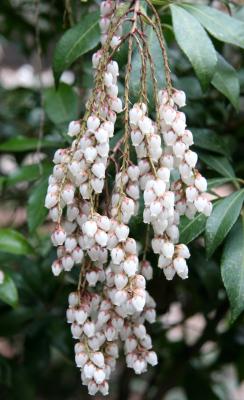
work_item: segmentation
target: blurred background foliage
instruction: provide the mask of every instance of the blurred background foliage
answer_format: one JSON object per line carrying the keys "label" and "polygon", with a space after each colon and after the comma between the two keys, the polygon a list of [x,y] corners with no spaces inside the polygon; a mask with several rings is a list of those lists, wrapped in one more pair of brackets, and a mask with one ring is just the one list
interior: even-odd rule
{"label": "blurred background foliage", "polygon": [[[73,290],[76,280],[76,273],[54,279],[50,267],[55,255],[49,240],[51,227],[43,204],[55,149],[69,145],[65,130],[69,121],[82,115],[92,81],[91,52],[98,46],[100,35],[98,23],[98,1],[62,0],[1,0],[0,11],[0,173],[1,204],[0,219],[0,268],[4,271],[5,279],[0,288],[0,398],[4,400],[21,399],[85,399],[89,397],[81,386],[79,372],[75,367],[71,335],[65,320],[68,293]],[[159,13],[166,38],[174,85],[186,91],[188,102],[186,109],[188,124],[194,133],[195,145],[200,157],[199,167],[209,181],[209,191],[215,204],[213,214],[208,221],[200,214],[194,221],[181,220],[181,238],[184,243],[191,242],[190,278],[186,281],[176,280],[169,282],[164,280],[160,271],[155,268],[154,279],[149,286],[149,291],[157,302],[158,322],[151,328],[155,348],[159,356],[159,365],[137,378],[120,361],[112,382],[110,400],[151,400],[240,400],[244,398],[244,328],[242,312],[244,308],[244,235],[242,211],[243,200],[244,81],[243,51],[244,45],[244,1],[192,1],[187,4],[182,1],[153,0]],[[160,85],[165,81],[157,43],[149,30],[146,36],[153,53]],[[134,52],[130,97],[135,99],[139,83],[139,60]],[[141,219],[136,218],[130,228],[139,241],[143,230]],[[123,74],[126,61],[126,48],[122,47],[117,57]],[[112,145],[116,143],[120,135],[122,124],[121,118]],[[148,101],[153,102],[149,77]],[[54,76],[57,84],[61,76],[61,82],[55,89]],[[151,254],[151,260],[156,267],[155,258]]]}

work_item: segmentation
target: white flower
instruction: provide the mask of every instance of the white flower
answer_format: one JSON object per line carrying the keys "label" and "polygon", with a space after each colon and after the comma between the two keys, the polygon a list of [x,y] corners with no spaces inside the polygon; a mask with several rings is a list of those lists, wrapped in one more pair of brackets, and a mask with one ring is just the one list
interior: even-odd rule
{"label": "white flower", "polygon": [[119,70],[118,63],[115,61],[110,61],[110,62],[107,66],[107,72],[111,72],[111,74],[115,77],[117,77],[119,74]]}
{"label": "white flower", "polygon": [[126,274],[122,272],[120,273],[115,274],[114,278],[114,282],[117,289],[120,290],[124,289],[128,282],[128,278]]}
{"label": "white flower", "polygon": [[84,152],[84,156],[85,158],[88,163],[93,163],[97,156],[97,151],[95,147],[87,147]]}
{"label": "white flower", "polygon": [[163,269],[164,274],[167,280],[172,280],[176,272],[176,271],[170,264],[169,266]]}
{"label": "white flower", "polygon": [[119,98],[115,98],[111,100],[111,109],[117,113],[120,113],[121,112],[123,108],[121,99]]}
{"label": "white flower", "polygon": [[50,209],[55,206],[58,202],[58,194],[54,193],[47,193],[45,200],[45,207],[49,209]]}
{"label": "white flower", "polygon": [[184,279],[188,278],[188,268],[185,259],[181,257],[176,257],[173,262],[173,264],[174,268],[179,276],[183,279]]}
{"label": "white flower", "polygon": [[64,204],[71,204],[73,203],[75,190],[74,186],[70,184],[66,184],[64,187],[63,191],[61,195],[62,196],[62,200],[66,203]]}
{"label": "white flower", "polygon": [[124,259],[125,255],[123,250],[119,247],[116,247],[112,249],[111,254],[112,262],[115,264],[120,264]]}
{"label": "white flower", "polygon": [[79,297],[78,292],[71,292],[69,295],[68,300],[69,306],[74,307],[78,305],[79,303]]}
{"label": "white flower", "polygon": [[[114,297],[113,302],[115,305],[120,306],[127,301],[127,292],[124,290],[117,290],[115,293]],[[106,333],[105,334],[107,337]]]}
{"label": "white flower", "polygon": [[114,35],[112,38],[111,42],[110,43],[112,49],[115,49],[121,42],[121,38],[118,36]]}
{"label": "white flower", "polygon": [[88,359],[88,357],[86,353],[82,352],[75,354],[75,360],[77,367],[82,368],[86,363]]}
{"label": "white flower", "polygon": [[96,271],[91,271],[86,273],[86,279],[89,285],[89,286],[94,287],[96,284],[98,280],[99,276],[98,272]]}
{"label": "white flower", "polygon": [[66,311],[66,318],[68,323],[73,323],[75,320],[75,310],[72,308],[68,308]]}
{"label": "white flower", "polygon": [[72,255],[71,253],[73,259],[76,264],[77,264],[81,263],[84,257],[84,254],[82,249],[78,246],[72,251]]}
{"label": "white flower", "polygon": [[123,242],[126,241],[127,238],[129,234],[129,227],[127,225],[123,224],[120,224],[116,227],[115,232],[115,233],[117,237],[119,242]]}
{"label": "white flower", "polygon": [[88,316],[87,312],[82,308],[79,308],[75,310],[75,318],[79,325],[83,325],[86,320]]}
{"label": "white flower", "polygon": [[178,108],[179,106],[180,108],[185,106],[186,104],[186,96],[184,92],[183,91],[174,89],[173,96],[172,94],[173,101],[177,104]]}
{"label": "white flower", "polygon": [[182,257],[186,259],[190,257],[190,253],[188,247],[184,244],[180,244],[176,246],[177,250],[177,253],[179,257]]}
{"label": "white flower", "polygon": [[175,119],[176,117],[176,112],[173,107],[169,106],[164,106],[164,107],[160,109],[161,113],[162,118],[163,117],[166,124],[171,125]]}
{"label": "white flower", "polygon": [[92,379],[94,375],[95,369],[96,369],[94,365],[90,362],[85,364],[83,369],[84,375],[87,379]]}
{"label": "white flower", "polygon": [[198,173],[195,179],[194,183],[197,189],[201,192],[205,192],[207,189],[207,182],[205,178]]}
{"label": "white flower", "polygon": [[74,339],[79,339],[82,333],[82,327],[80,326],[75,322],[74,321],[71,325],[71,332]]}
{"label": "white flower", "polygon": [[102,162],[97,162],[95,163],[94,163],[91,169],[94,175],[99,179],[104,179],[105,177],[105,167]]}
{"label": "white flower", "polygon": [[204,214],[208,217],[211,215],[213,206],[211,202],[209,201],[208,201],[203,211]]}
{"label": "white flower", "polygon": [[87,128],[92,131],[96,131],[100,124],[100,120],[96,116],[92,115],[88,118],[87,123]]}
{"label": "white flower", "polygon": [[135,239],[131,238],[128,238],[124,244],[124,249],[127,253],[134,254],[134,255],[137,254],[137,248]]}
{"label": "white flower", "polygon": [[140,129],[143,134],[147,134],[151,133],[152,129],[152,120],[149,118],[145,116],[143,116],[139,121],[139,123],[138,121],[139,127]]}
{"label": "white flower", "polygon": [[180,113],[178,112],[176,116],[175,120],[174,120],[172,125],[173,129],[178,136],[182,136],[184,134],[186,125],[184,118],[182,118],[182,114],[184,113]]}
{"label": "white flower", "polygon": [[151,365],[154,366],[158,364],[157,354],[153,351],[149,351],[146,357],[147,362]]}
{"label": "white flower", "polygon": [[114,5],[112,1],[110,0],[105,0],[107,1],[102,1],[100,5],[100,12],[102,17],[105,16],[106,16],[112,13],[113,11]]}
{"label": "white flower", "polygon": [[79,134],[81,126],[80,128],[80,122],[78,121],[72,121],[69,123],[68,130],[67,134],[72,137],[77,136]]}
{"label": "white flower", "polygon": [[[59,260],[55,260],[52,264],[51,268],[52,270],[53,275],[55,276],[59,276],[63,269],[63,267],[60,261]],[[2,278],[1,277],[1,273],[3,274],[2,270],[1,272],[0,270],[0,284],[4,282],[2,281],[1,283],[1,279],[4,279]]]}
{"label": "white flower", "polygon": [[142,118],[143,114],[142,110],[138,107],[135,107],[135,106],[130,110],[129,114],[130,124],[134,126],[138,126],[138,123],[141,118]]}
{"label": "white flower", "polygon": [[140,173],[140,171],[138,167],[139,166],[133,165],[129,166],[129,167],[127,171],[129,178],[133,181],[138,181]]}
{"label": "white flower", "polygon": [[96,366],[100,368],[104,368],[104,356],[102,352],[93,352],[95,353],[91,354],[91,360]]}
{"label": "white flower", "polygon": [[108,131],[101,127],[95,132],[95,134],[96,140],[100,143],[106,143],[108,140],[109,135]]}
{"label": "white flower", "polygon": [[106,232],[100,229],[99,228],[96,232],[95,237],[96,242],[102,247],[105,247],[107,244],[108,240],[108,236]]}
{"label": "white flower", "polygon": [[146,364],[145,360],[139,359],[138,359],[134,362],[133,367],[133,368],[136,374],[140,374],[146,370]]}
{"label": "white flower", "polygon": [[190,186],[186,188],[186,198],[188,202],[193,202],[197,199],[198,195],[198,193],[197,189],[193,186]]}
{"label": "white flower", "polygon": [[64,244],[66,237],[66,233],[62,227],[60,226],[57,228],[56,228],[52,235],[52,241],[55,246],[59,246]]}
{"label": "white flower", "polygon": [[176,157],[183,158],[186,148],[186,145],[181,141],[177,141],[173,146],[173,151]]}
{"label": "white flower", "polygon": [[198,158],[198,157],[197,153],[194,152],[190,150],[188,150],[185,154],[185,159],[187,163],[191,168],[195,168]]}
{"label": "white flower", "polygon": [[96,193],[101,193],[103,189],[104,185],[104,180],[102,179],[97,178],[93,178],[92,180],[91,178],[91,185],[93,189]]}
{"label": "white flower", "polygon": [[137,312],[141,312],[143,310],[145,303],[145,294],[143,290],[139,289],[138,289],[132,299],[132,303]]}
{"label": "white flower", "polygon": [[182,136],[182,141],[188,146],[194,145],[193,144],[193,136],[191,131],[187,130],[185,130],[183,135]]}
{"label": "white flower", "polygon": [[154,181],[154,183],[153,188],[157,196],[159,197],[163,196],[163,193],[164,195],[166,189],[166,185],[164,181],[160,179],[158,179]]}
{"label": "white flower", "polygon": [[208,203],[207,199],[202,196],[198,196],[198,197],[194,202],[195,208],[196,206],[197,211],[202,212],[203,212],[206,207],[207,207]]}
{"label": "white flower", "polygon": [[157,217],[162,211],[162,206],[161,202],[156,200],[157,201],[153,201],[150,205],[150,212],[152,217]]}
{"label": "white flower", "polygon": [[70,256],[72,255],[66,255],[60,260],[62,260],[62,264],[63,268],[65,271],[70,271],[73,267],[74,265],[74,261],[72,257]]}
{"label": "white flower", "polygon": [[163,242],[162,247],[162,252],[164,256],[168,259],[172,259],[174,252],[174,244],[170,242]]}
{"label": "white flower", "polygon": [[86,336],[90,338],[90,337],[94,336],[95,332],[95,326],[93,322],[92,321],[88,321],[84,323],[83,330]]}
{"label": "white flower", "polygon": [[70,236],[66,238],[65,242],[64,246],[65,244],[65,249],[69,252],[71,253],[75,248],[77,246],[77,242],[75,238]]}
{"label": "white flower", "polygon": [[137,340],[132,336],[130,337],[128,337],[125,342],[125,349],[127,353],[131,353],[136,349],[137,345]]}
{"label": "white flower", "polygon": [[83,233],[87,235],[90,238],[94,237],[97,230],[97,225],[95,221],[89,220],[87,221],[83,224],[82,229]]}
{"label": "white flower", "polygon": [[135,325],[133,330],[137,338],[142,339],[145,337],[146,333],[146,329],[144,325],[142,324],[138,324],[140,325]]}

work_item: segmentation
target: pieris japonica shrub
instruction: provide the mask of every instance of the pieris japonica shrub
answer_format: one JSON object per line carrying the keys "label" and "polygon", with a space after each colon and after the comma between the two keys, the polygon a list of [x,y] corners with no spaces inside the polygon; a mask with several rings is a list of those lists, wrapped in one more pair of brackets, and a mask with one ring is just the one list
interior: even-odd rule
{"label": "pieris japonica shrub", "polygon": [[[244,379],[243,366],[243,231],[242,205],[244,197],[242,171],[243,114],[237,110],[242,89],[243,71],[238,47],[243,47],[243,9],[234,2],[173,2],[160,0],[47,2],[38,0],[34,2],[3,2],[2,35],[0,39],[0,57],[3,61],[0,71],[0,126],[5,140],[0,145],[0,186],[3,210],[0,217],[0,399],[82,399],[107,397],[112,400],[154,400],[176,398],[180,400],[242,398],[240,382]],[[13,60],[14,66],[7,66]]]}
{"label": "pieris japonica shrub", "polygon": [[[78,267],[80,271],[76,290],[70,293],[68,300],[67,321],[70,325],[73,338],[77,340],[75,347],[75,362],[81,373],[82,384],[87,385],[90,396],[100,391],[105,396],[109,390],[108,380],[116,365],[120,347],[124,350],[127,366],[139,374],[147,371],[148,365],[157,365],[157,355],[152,349],[152,342],[145,325],[156,321],[155,302],[146,289],[146,279],[152,279],[153,269],[147,258],[148,247],[158,256],[158,266],[169,281],[176,275],[183,279],[188,278],[187,259],[191,256],[188,247],[179,242],[179,222],[183,214],[192,220],[198,211],[209,217],[213,206],[206,196],[207,181],[196,168],[198,155],[189,148],[193,145],[193,135],[187,127],[186,117],[182,109],[186,103],[186,94],[182,91],[172,87],[165,46],[160,24],[146,16],[138,0],[134,1],[117,15],[117,2],[106,0],[100,5],[101,48],[92,57],[94,73],[94,87],[86,105],[86,112],[81,120],[70,122],[67,133],[73,140],[69,148],[59,149],[55,152],[53,173],[50,177],[45,203],[55,227],[51,237],[53,245],[57,247],[57,258],[52,265],[52,271],[55,276]],[[158,89],[152,57],[143,33],[145,26],[145,19],[151,27],[159,40],[167,78],[165,88]],[[136,103],[130,104],[130,77],[132,65],[133,45],[138,45],[141,57],[141,93]],[[147,227],[147,245],[141,247],[130,234],[129,223],[131,218],[138,214],[140,193],[143,197],[143,221]],[[118,81],[120,77],[119,64],[112,58],[127,39],[128,43],[128,59],[126,67],[124,97],[119,96]],[[149,59],[155,93],[154,110],[149,114],[146,90],[147,63]],[[124,122],[122,137],[111,157],[110,140],[113,136],[118,114],[122,114]],[[110,162],[117,163],[113,187],[108,187],[106,173]],[[127,18],[131,25],[127,33],[123,33],[124,23]],[[135,162],[131,158],[131,145],[135,150]]]}

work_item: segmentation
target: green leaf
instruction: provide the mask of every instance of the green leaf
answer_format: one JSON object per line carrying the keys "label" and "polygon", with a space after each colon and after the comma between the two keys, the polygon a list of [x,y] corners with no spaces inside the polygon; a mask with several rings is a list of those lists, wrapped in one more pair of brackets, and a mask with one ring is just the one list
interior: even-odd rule
{"label": "green leaf", "polygon": [[173,25],[175,36],[179,46],[188,58],[193,66],[203,88],[206,88],[210,82],[214,74],[217,62],[217,56],[213,45],[207,34],[198,21],[189,13],[181,7],[172,4],[170,5],[173,21]]}
{"label": "green leaf", "polygon": [[[17,136],[15,137],[10,139],[1,144],[0,145],[0,151],[6,151],[19,152],[32,150],[36,150],[39,142],[39,139],[35,138],[29,138],[22,136]],[[43,138],[41,142],[42,148],[55,148],[60,144],[55,141],[48,140]]]}
{"label": "green leaf", "polygon": [[209,129],[205,129],[193,128],[191,130],[193,134],[194,140],[194,145],[203,149],[204,149],[222,154],[228,156],[229,154],[228,150],[223,142],[223,141],[219,135],[218,135],[213,131]]}
{"label": "green leaf", "polygon": [[194,240],[196,238],[204,231],[206,223],[207,218],[206,216],[202,214],[198,214],[195,218],[190,220],[186,217],[181,217],[179,230],[180,228],[180,242],[187,244]]}
{"label": "green leaf", "polygon": [[[160,46],[158,41],[157,36],[152,28],[148,27],[146,31],[147,37],[147,44],[153,60],[155,67],[155,75],[159,89],[165,86],[165,79],[164,66]],[[132,70],[131,74],[130,87],[132,91],[133,97],[136,102],[140,93],[141,83],[141,59],[140,54],[138,49],[136,48],[133,56],[132,65]],[[150,66],[149,62],[147,62],[147,76],[146,80],[147,88],[147,93],[149,101],[149,104],[153,106],[154,102],[153,83],[151,75]]]}
{"label": "green leaf", "polygon": [[82,21],[64,33],[57,45],[54,53],[53,66],[53,70],[56,84],[57,84],[62,73],[66,69],[70,67],[70,65],[82,55],[86,53],[96,47],[100,40],[99,17],[99,12],[93,12],[83,17],[82,16]]}
{"label": "green leaf", "polygon": [[14,334],[19,333],[23,328],[24,326],[26,330],[28,321],[29,321],[34,318],[36,318],[36,310],[35,310],[29,306],[27,307],[19,306],[15,308],[7,310],[6,312],[1,313],[0,335],[3,336],[10,336]]}
{"label": "green leaf", "polygon": [[17,306],[18,302],[18,294],[17,289],[14,282],[10,276],[4,272],[4,280],[2,284],[0,284],[0,300],[1,300],[6,303],[13,307]]}
{"label": "green leaf", "polygon": [[237,318],[244,309],[244,222],[241,216],[231,230],[228,236],[225,244],[221,261],[221,273],[224,284],[230,301],[231,309],[231,315],[232,323]]}
{"label": "green leaf", "polygon": [[211,178],[213,179],[208,179],[208,190],[210,190],[216,188],[225,184],[229,182],[235,180],[232,178]]}
{"label": "green leaf", "polygon": [[199,158],[210,167],[210,169],[214,170],[224,177],[228,177],[233,178],[235,177],[235,173],[232,166],[226,157],[223,157],[204,153],[200,152],[202,153],[199,153]]}
{"label": "green leaf", "polygon": [[238,76],[236,70],[218,53],[218,60],[217,67],[211,82],[215,88],[228,98],[234,107],[238,110],[239,106],[240,86]]}
{"label": "green leaf", "polygon": [[0,251],[2,251],[13,254],[25,255],[32,254],[33,250],[25,237],[20,233],[12,229],[8,228],[4,228],[0,229]]}
{"label": "green leaf", "polygon": [[240,213],[242,206],[244,198],[244,189],[242,189],[233,193],[227,197],[223,199],[218,201],[213,210],[210,216],[207,221],[206,228],[206,245],[207,255],[210,256],[214,253],[215,249],[219,246],[226,236],[236,221]]}
{"label": "green leaf", "polygon": [[238,19],[234,18],[227,14],[217,10],[216,8],[210,7],[204,5],[184,4],[184,8],[186,9],[199,20],[199,21],[209,32],[213,36],[219,40],[228,43],[244,48],[244,23]]}
{"label": "green leaf", "polygon": [[47,114],[51,121],[55,124],[59,124],[67,122],[71,120],[77,119],[78,115],[78,99],[77,95],[72,87],[66,84],[61,83],[56,91],[55,87],[49,88],[44,91],[44,107]]}
{"label": "green leaf", "polygon": [[40,225],[41,225],[45,218],[48,212],[48,210],[44,207],[44,203],[48,185],[48,178],[44,178],[41,182],[37,183],[37,184],[31,193],[29,199],[28,198],[27,215],[27,219],[30,232],[32,232]]}
{"label": "green leaf", "polygon": [[41,175],[45,175],[49,173],[50,173],[52,167],[50,163],[45,163],[40,166],[39,164],[35,164],[23,166],[18,169],[11,174],[6,178],[6,181],[7,185],[13,185],[20,182],[27,181],[32,181],[38,179]]}

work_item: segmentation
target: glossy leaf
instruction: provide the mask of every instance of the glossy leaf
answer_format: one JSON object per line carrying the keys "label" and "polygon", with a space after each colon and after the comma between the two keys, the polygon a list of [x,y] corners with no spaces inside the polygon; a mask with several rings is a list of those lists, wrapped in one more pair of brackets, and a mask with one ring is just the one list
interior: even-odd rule
{"label": "glossy leaf", "polygon": [[211,80],[215,71],[217,60],[216,52],[212,43],[206,32],[196,18],[195,18],[183,8],[172,4],[170,5],[173,21],[173,26],[176,39],[178,44],[191,63],[203,87],[206,88]]}
{"label": "glossy leaf", "polygon": [[205,129],[193,128],[191,130],[193,134],[194,140],[194,145],[203,149],[216,152],[223,155],[229,155],[228,150],[223,142],[223,141],[219,135],[218,135],[213,131],[209,129]]}
{"label": "glossy leaf", "polygon": [[44,165],[37,164],[27,165],[21,167],[15,171],[6,178],[6,181],[7,185],[12,185],[20,182],[27,181],[32,181],[38,179],[41,175],[45,175],[51,172],[51,164],[47,163],[42,164]]}
{"label": "glossy leaf", "polygon": [[[8,151],[19,152],[31,150],[36,150],[38,146],[39,139],[35,138],[30,138],[22,136],[16,136],[0,144],[0,152]],[[42,143],[41,141],[42,148],[55,148],[60,144],[56,141],[48,140],[46,139],[42,139]]]}
{"label": "glossy leaf", "polygon": [[208,190],[210,190],[216,188],[225,184],[229,182],[233,182],[235,180],[232,178],[211,178],[213,179],[208,179]]}
{"label": "glossy leaf", "polygon": [[197,18],[202,25],[209,31],[209,33],[219,40],[228,43],[244,48],[244,23],[241,21],[223,12],[219,11],[215,8],[203,5],[191,4],[184,4],[184,8]]}
{"label": "glossy leaf", "polygon": [[45,218],[48,212],[48,210],[44,207],[44,203],[47,190],[48,183],[48,179],[46,178],[45,178],[35,186],[30,195],[28,200],[27,213],[27,219],[30,232],[32,232],[40,225],[41,225]]}
{"label": "glossy leaf", "polygon": [[8,228],[3,228],[1,229],[0,230],[0,251],[3,251],[9,253],[23,255],[27,255],[33,253],[33,250],[25,237],[20,233],[15,230]]}
{"label": "glossy leaf", "polygon": [[218,55],[218,60],[217,67],[215,72],[211,83],[212,83],[214,87],[228,98],[234,107],[238,110],[239,106],[240,86],[238,76],[236,70],[220,55]]}
{"label": "glossy leaf", "polygon": [[227,158],[215,155],[203,153],[199,153],[199,157],[203,162],[207,164],[209,168],[217,172],[221,175],[225,177],[229,177],[231,178],[235,177],[235,173],[232,166]]}
{"label": "glossy leaf", "polygon": [[56,124],[66,123],[70,121],[78,118],[78,98],[73,88],[68,85],[61,83],[56,91],[55,87],[46,89],[44,93],[44,104],[45,110],[48,116],[53,123]]}
{"label": "glossy leaf", "polygon": [[206,216],[202,214],[198,214],[195,218],[191,220],[186,217],[181,217],[180,225],[179,230],[180,228],[180,242],[187,244],[194,240],[196,238],[204,231],[206,223],[207,218]]}
{"label": "glossy leaf", "polygon": [[218,201],[213,210],[210,216],[207,221],[206,228],[206,245],[207,255],[211,256],[219,245],[220,245],[236,221],[239,216],[242,206],[244,198],[244,189],[235,192],[225,198]]}
{"label": "glossy leaf", "polygon": [[1,300],[6,303],[13,307],[15,307],[18,303],[18,294],[17,289],[14,282],[10,276],[8,274],[4,273],[4,280],[2,284],[0,284],[0,300]]}
{"label": "glossy leaf", "polygon": [[231,306],[232,322],[237,318],[244,309],[244,222],[241,216],[231,230],[227,238],[224,249],[221,262],[221,271],[222,277],[230,302]]}
{"label": "glossy leaf", "polygon": [[53,66],[53,70],[55,78],[56,83],[58,82],[61,75],[64,70],[70,67],[70,65],[82,55],[86,53],[96,47],[100,40],[99,17],[99,12],[93,12],[83,17],[79,23],[64,33],[57,45],[54,53]]}

